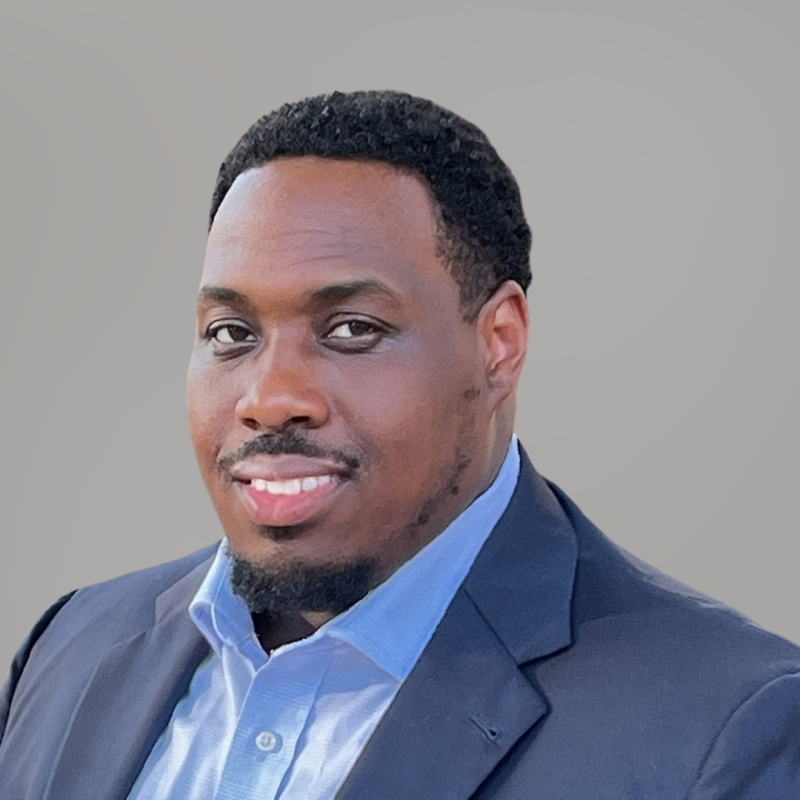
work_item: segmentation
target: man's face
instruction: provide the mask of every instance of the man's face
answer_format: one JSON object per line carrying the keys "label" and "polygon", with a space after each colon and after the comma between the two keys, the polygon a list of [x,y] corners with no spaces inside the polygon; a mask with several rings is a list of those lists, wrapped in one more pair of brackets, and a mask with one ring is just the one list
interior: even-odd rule
{"label": "man's face", "polygon": [[275,570],[345,565],[368,560],[381,581],[445,527],[485,486],[490,468],[491,419],[500,398],[487,387],[487,346],[477,324],[464,321],[457,285],[437,250],[436,225],[429,193],[419,179],[384,164],[307,158],[278,160],[239,176],[219,209],[210,233],[198,305],[197,339],[190,366],[187,393],[190,430],[201,472],[233,552],[246,561]]}

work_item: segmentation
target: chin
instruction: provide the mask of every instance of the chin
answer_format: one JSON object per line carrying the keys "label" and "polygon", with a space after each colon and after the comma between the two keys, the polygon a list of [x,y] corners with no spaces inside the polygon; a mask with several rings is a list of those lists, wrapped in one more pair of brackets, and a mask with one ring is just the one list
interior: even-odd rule
{"label": "chin", "polygon": [[262,538],[275,543],[295,540],[302,537],[314,526],[310,523],[303,523],[301,524],[282,526],[276,526],[260,524],[257,527],[257,531]]}

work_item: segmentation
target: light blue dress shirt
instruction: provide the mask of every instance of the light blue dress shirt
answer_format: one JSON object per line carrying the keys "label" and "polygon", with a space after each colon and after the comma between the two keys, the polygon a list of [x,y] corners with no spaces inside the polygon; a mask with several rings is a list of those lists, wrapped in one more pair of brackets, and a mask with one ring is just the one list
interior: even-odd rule
{"label": "light blue dress shirt", "polygon": [[128,799],[140,800],[332,800],[434,632],[485,541],[505,509],[515,489],[519,471],[517,437],[513,437],[508,453],[495,482],[437,537],[362,600],[302,640],[281,646],[267,656],[256,638],[251,616],[243,602],[232,592],[229,581],[230,559],[223,541],[208,574],[189,607],[189,614],[211,646],[211,654],[197,669],[187,694],[177,705],[168,726],[155,745]]}

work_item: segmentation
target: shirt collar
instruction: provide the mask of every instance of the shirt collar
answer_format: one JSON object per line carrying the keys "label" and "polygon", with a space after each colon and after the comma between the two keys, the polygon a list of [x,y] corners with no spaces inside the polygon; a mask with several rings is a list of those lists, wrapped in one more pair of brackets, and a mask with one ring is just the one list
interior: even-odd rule
{"label": "shirt collar", "polygon": [[[513,435],[506,457],[492,485],[482,494],[442,532],[380,585],[349,609],[331,620],[303,642],[330,637],[356,648],[382,669],[400,682],[405,680],[430,639],[483,545],[505,510],[516,486],[520,462],[517,437]],[[212,566],[189,607],[190,615],[217,655],[227,645],[242,651],[251,644],[255,636],[251,617],[243,601],[231,591],[229,579],[231,560],[223,539]],[[302,641],[288,646],[299,647]]]}
{"label": "shirt collar", "polygon": [[229,579],[231,567],[231,559],[227,550],[227,540],[223,539],[218,548],[210,569],[189,606],[189,614],[197,627],[209,643],[213,651],[219,656],[224,646],[240,647],[255,635],[252,619],[244,601],[232,592]]}

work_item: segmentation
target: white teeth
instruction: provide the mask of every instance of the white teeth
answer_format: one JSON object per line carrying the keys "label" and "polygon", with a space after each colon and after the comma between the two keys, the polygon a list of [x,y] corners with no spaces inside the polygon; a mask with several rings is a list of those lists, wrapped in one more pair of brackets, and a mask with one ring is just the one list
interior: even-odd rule
{"label": "white teeth", "polygon": [[322,486],[333,483],[334,479],[332,475],[320,475],[293,479],[282,481],[270,481],[259,478],[252,479],[251,484],[252,488],[260,492],[266,492],[273,495],[294,495],[298,494],[302,491],[310,491]]}

